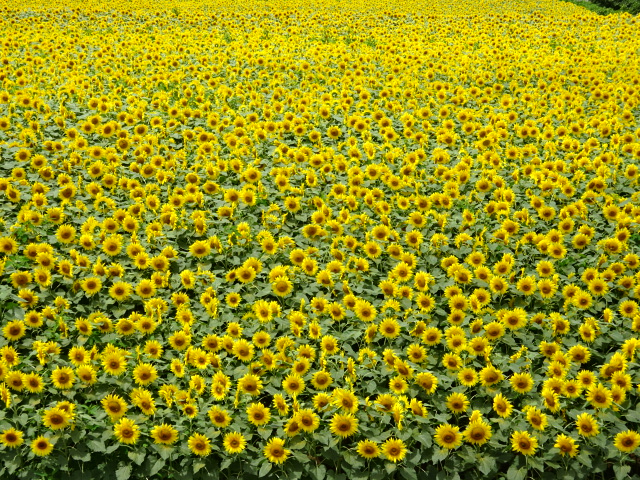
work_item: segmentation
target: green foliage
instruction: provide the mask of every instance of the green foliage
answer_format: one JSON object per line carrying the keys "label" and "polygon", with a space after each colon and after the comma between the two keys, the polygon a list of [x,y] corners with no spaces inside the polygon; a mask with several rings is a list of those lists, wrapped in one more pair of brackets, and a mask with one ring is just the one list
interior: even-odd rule
{"label": "green foliage", "polygon": [[588,9],[600,14],[608,14],[618,12],[627,12],[635,15],[640,13],[640,0],[592,0],[592,3],[584,1],[574,0],[567,0],[575,4],[583,6]]}
{"label": "green foliage", "polygon": [[562,0],[577,5],[598,14],[603,15],[607,15],[617,13],[616,9],[603,6],[597,4],[582,0]]}

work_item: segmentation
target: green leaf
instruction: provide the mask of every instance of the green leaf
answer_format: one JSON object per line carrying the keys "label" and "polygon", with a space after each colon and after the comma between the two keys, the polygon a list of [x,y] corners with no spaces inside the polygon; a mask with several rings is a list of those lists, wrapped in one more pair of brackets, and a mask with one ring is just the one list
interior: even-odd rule
{"label": "green leaf", "polygon": [[592,462],[589,453],[585,451],[581,451],[577,457],[578,461],[583,465],[588,468],[592,468]]}
{"label": "green leaf", "polygon": [[614,464],[613,468],[616,478],[616,480],[623,480],[627,478],[629,473],[631,469],[631,465],[616,465]]}
{"label": "green leaf", "polygon": [[116,470],[116,479],[119,480],[127,480],[129,479],[131,475],[132,467],[129,465],[125,465]]}
{"label": "green leaf", "polygon": [[543,471],[544,470],[544,466],[543,462],[538,459],[534,457],[530,457],[528,460],[529,467],[530,466],[539,471]]}
{"label": "green leaf", "polygon": [[193,470],[194,474],[201,470],[203,468],[204,468],[206,464],[205,463],[201,461],[198,461],[193,463]]}
{"label": "green leaf", "polygon": [[433,463],[437,463],[443,461],[448,455],[448,450],[440,448],[434,450],[432,457],[432,461]]}
{"label": "green leaf", "polygon": [[[74,429],[69,433],[69,437],[75,442],[77,443],[84,436],[85,432],[84,430],[80,429]],[[33,405],[38,405],[39,401],[37,403],[33,403]]]}
{"label": "green leaf", "polygon": [[360,468],[364,466],[364,462],[359,456],[355,455],[352,453],[347,451],[343,453],[343,457],[346,463],[355,468]]}
{"label": "green leaf", "polygon": [[526,477],[527,469],[524,467],[518,468],[516,464],[512,464],[508,471],[507,472],[507,476],[505,476],[511,480],[524,480]]}
{"label": "green leaf", "polygon": [[271,470],[272,468],[272,464],[268,461],[264,463],[263,464],[259,471],[258,477],[263,477],[267,475]]}
{"label": "green leaf", "polygon": [[144,452],[130,451],[128,453],[129,460],[130,458],[135,464],[140,465],[144,462],[146,456]]}
{"label": "green leaf", "polygon": [[11,297],[12,296],[12,292],[11,288],[5,285],[1,285],[3,286],[0,286],[0,300],[4,301]]}
{"label": "green leaf", "polygon": [[388,474],[391,475],[396,469],[397,468],[395,463],[386,462],[385,465],[385,469]]}
{"label": "green leaf", "polygon": [[116,443],[108,447],[106,447],[105,452],[108,454],[112,453],[120,447],[120,443]]}
{"label": "green leaf", "polygon": [[22,457],[19,455],[15,455],[12,459],[5,461],[4,462],[5,467],[6,467],[9,474],[11,474],[15,472],[22,464]]}
{"label": "green leaf", "polygon": [[105,445],[103,441],[99,440],[90,440],[87,445],[94,452],[99,453],[103,453],[105,450]]}
{"label": "green leaf", "polygon": [[432,447],[432,438],[429,434],[421,433],[417,435],[416,439],[424,446],[428,448]]}
{"label": "green leaf", "polygon": [[229,467],[233,461],[233,459],[228,457],[227,457],[223,459],[220,464],[219,467],[220,470],[223,470]]}
{"label": "green leaf", "polygon": [[315,480],[324,480],[327,472],[326,468],[324,465],[320,464],[321,465],[316,465],[315,469],[310,470],[313,475]]}
{"label": "green leaf", "polygon": [[89,451],[85,450],[84,446],[79,448],[74,448],[70,450],[70,454],[71,456],[74,460],[78,460],[83,462],[87,462],[91,460],[91,455]]}
{"label": "green leaf", "polygon": [[150,470],[150,476],[152,476],[158,473],[165,465],[165,460],[163,459],[158,459],[153,465],[151,469]]}
{"label": "green leaf", "polygon": [[352,472],[350,476],[351,480],[368,480],[373,477],[371,477],[368,472]]}
{"label": "green leaf", "polygon": [[417,480],[418,477],[414,468],[408,469],[410,468],[400,469],[400,475],[407,480]]}
{"label": "green leaf", "polygon": [[487,475],[495,468],[495,458],[489,456],[485,456],[480,458],[478,463],[479,463],[478,469],[482,474]]}
{"label": "green leaf", "polygon": [[172,448],[169,448],[165,446],[159,445],[155,447],[157,451],[158,452],[162,459],[167,460],[170,456],[173,450]]}
{"label": "green leaf", "polygon": [[306,445],[306,441],[302,439],[298,441],[292,444],[291,444],[289,448],[292,450],[296,450],[304,448]]}

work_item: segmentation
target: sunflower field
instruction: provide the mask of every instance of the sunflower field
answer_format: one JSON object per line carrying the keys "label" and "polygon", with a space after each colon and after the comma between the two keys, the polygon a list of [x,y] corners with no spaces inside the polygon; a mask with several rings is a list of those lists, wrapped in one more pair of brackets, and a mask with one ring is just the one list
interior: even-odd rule
{"label": "sunflower field", "polygon": [[4,479],[296,479],[327,480],[547,478],[640,478],[640,367],[636,358],[640,343],[640,19],[625,12],[601,17],[571,3],[548,0],[356,0],[352,2],[300,0],[50,0],[1,0],[0,31],[0,477]]}

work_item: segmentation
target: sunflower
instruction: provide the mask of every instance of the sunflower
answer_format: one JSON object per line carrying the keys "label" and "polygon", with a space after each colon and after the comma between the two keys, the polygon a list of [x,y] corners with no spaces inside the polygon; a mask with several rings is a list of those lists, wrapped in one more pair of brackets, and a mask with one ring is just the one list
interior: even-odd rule
{"label": "sunflower", "polygon": [[67,411],[57,407],[54,407],[45,411],[42,417],[44,426],[53,430],[58,430],[66,428],[70,424],[71,416]]}
{"label": "sunflower", "polygon": [[589,293],[581,290],[578,290],[572,298],[573,305],[580,309],[585,310],[591,307],[593,303],[593,299]]}
{"label": "sunflower", "polygon": [[149,416],[154,414],[156,410],[155,402],[153,396],[153,394],[149,391],[141,388],[137,388],[132,390],[130,396],[132,401],[144,414]]}
{"label": "sunflower", "polygon": [[489,282],[489,286],[492,293],[501,295],[507,292],[509,285],[506,280],[501,277],[497,276],[493,276]]}
{"label": "sunflower", "polygon": [[251,343],[244,339],[234,340],[232,352],[238,359],[244,362],[248,362],[252,360],[255,350]]}
{"label": "sunflower", "polygon": [[231,454],[237,454],[243,452],[246,447],[247,443],[245,437],[241,433],[235,432],[231,432],[224,435],[223,443],[226,453]]}
{"label": "sunflower", "polygon": [[598,435],[599,431],[599,426],[596,419],[590,414],[585,412],[578,415],[575,422],[578,432],[582,436],[589,437]]}
{"label": "sunflower", "polygon": [[91,277],[86,279],[81,282],[81,287],[85,292],[88,296],[92,296],[101,290],[102,286],[102,281],[97,277]]}
{"label": "sunflower", "polygon": [[342,409],[347,412],[351,413],[355,413],[357,411],[359,404],[359,400],[357,396],[352,392],[348,390],[344,389],[335,389],[333,392],[333,404],[337,407]]}
{"label": "sunflower", "polygon": [[196,455],[203,457],[208,455],[211,451],[211,446],[209,438],[199,433],[193,433],[189,438],[187,443],[190,450]]}
{"label": "sunflower", "polygon": [[263,387],[262,381],[255,375],[249,374],[245,374],[238,382],[238,388],[240,392],[247,393],[254,396],[259,394]]}
{"label": "sunflower", "polygon": [[340,437],[345,438],[355,434],[358,429],[358,420],[351,414],[344,415],[336,413],[331,420],[331,424],[330,429],[333,434]]}
{"label": "sunflower", "polygon": [[280,297],[284,297],[290,294],[293,289],[293,285],[291,281],[287,277],[283,276],[279,276],[271,283],[272,289],[275,294]]}
{"label": "sunflower", "polygon": [[140,433],[138,425],[136,425],[135,421],[127,418],[122,418],[114,425],[113,430],[115,438],[121,443],[128,444],[135,444],[139,437]]}
{"label": "sunflower", "polygon": [[189,418],[195,418],[198,412],[198,407],[192,404],[187,404],[182,407],[182,409],[183,413]]}
{"label": "sunflower", "polygon": [[619,308],[619,312],[623,317],[628,318],[632,318],[636,316],[640,310],[640,308],[636,302],[632,300],[627,300],[620,303]]}
{"label": "sunflower", "polygon": [[211,248],[208,242],[202,240],[198,240],[193,243],[189,248],[189,253],[193,256],[197,258],[203,258],[207,256],[211,252]]}
{"label": "sunflower", "polygon": [[568,455],[573,458],[578,454],[579,447],[576,443],[574,439],[568,436],[563,434],[559,434],[556,438],[556,442],[554,445],[554,447],[559,449],[561,455],[563,456]]}
{"label": "sunflower", "polygon": [[502,372],[490,364],[489,366],[485,367],[480,371],[479,375],[482,385],[486,387],[495,385],[496,384],[503,380],[503,376]]}
{"label": "sunflower", "polygon": [[522,293],[527,296],[534,294],[536,290],[537,286],[535,281],[535,277],[531,276],[527,276],[518,280],[516,287]]}
{"label": "sunflower", "polygon": [[290,395],[294,397],[303,391],[305,387],[305,383],[299,375],[295,374],[290,374],[282,381],[282,385],[285,391]]}
{"label": "sunflower", "polygon": [[43,380],[41,376],[36,373],[30,373],[24,375],[23,380],[25,388],[31,393],[39,393],[43,391],[45,385]]}
{"label": "sunflower", "polygon": [[80,347],[74,346],[70,350],[68,355],[69,359],[73,365],[77,367],[84,364],[89,362],[89,353],[84,347]]}
{"label": "sunflower", "polygon": [[68,367],[58,367],[52,372],[51,376],[52,382],[55,387],[59,389],[70,389],[73,385],[75,381],[75,377],[74,373],[72,369]]}
{"label": "sunflower", "polygon": [[527,314],[525,310],[520,308],[517,308],[511,311],[507,311],[502,317],[501,320],[508,328],[512,330],[516,330],[526,326],[527,322]]}
{"label": "sunflower", "polygon": [[113,284],[109,289],[109,295],[114,299],[119,302],[125,301],[128,297],[129,298],[133,291],[133,287],[128,283],[122,281],[118,281]]}
{"label": "sunflower", "polygon": [[548,419],[546,414],[542,413],[538,408],[530,406],[532,407],[526,407],[526,418],[530,425],[535,429],[540,431],[544,431],[548,424]]}
{"label": "sunflower", "polygon": [[117,351],[110,353],[103,356],[102,362],[104,370],[108,375],[118,376],[125,372],[127,366],[127,362],[125,356],[121,353]]}
{"label": "sunflower", "polygon": [[78,367],[75,372],[78,378],[83,382],[88,385],[94,384],[97,380],[97,374],[95,368],[90,365],[83,365]]}
{"label": "sunflower", "polygon": [[242,299],[241,295],[236,292],[232,292],[227,294],[225,298],[225,302],[232,308],[236,308],[239,304]]}
{"label": "sunflower", "polygon": [[421,372],[416,375],[415,383],[425,390],[425,392],[429,395],[433,394],[437,388],[438,383],[438,379],[432,374],[428,372]]}
{"label": "sunflower", "polygon": [[400,333],[400,327],[398,322],[393,318],[388,317],[383,319],[378,326],[378,330],[380,334],[389,339],[396,338]]}
{"label": "sunflower", "polygon": [[257,274],[255,269],[249,266],[240,266],[236,271],[236,276],[239,281],[246,284],[252,282],[255,278]]}
{"label": "sunflower", "polygon": [[261,403],[252,403],[247,407],[246,412],[249,420],[253,425],[260,426],[264,425],[268,423],[271,417],[270,410]]}
{"label": "sunflower", "polygon": [[333,381],[332,377],[330,373],[323,370],[313,373],[311,382],[314,387],[319,390],[324,390],[330,386]]}
{"label": "sunflower", "polygon": [[381,451],[379,446],[376,442],[369,440],[363,440],[357,443],[357,453],[362,457],[366,459],[371,459],[376,458],[380,455]]}
{"label": "sunflower", "polygon": [[276,437],[270,439],[267,443],[263,451],[265,457],[269,462],[279,464],[283,463],[287,459],[290,454],[290,450],[284,448],[285,442],[284,440]]}
{"label": "sunflower", "polygon": [[161,424],[153,427],[150,432],[150,434],[155,443],[158,444],[171,445],[177,441],[178,437],[178,432],[173,426],[165,424]]}
{"label": "sunflower", "polygon": [[180,330],[173,333],[169,338],[169,343],[174,350],[180,351],[185,350],[190,345],[191,341],[191,336],[183,330]]}
{"label": "sunflower", "polygon": [[640,435],[638,432],[631,430],[627,430],[617,434],[614,441],[614,446],[620,451],[626,453],[630,453],[636,450],[640,444]]}
{"label": "sunflower", "polygon": [[449,449],[454,449],[458,447],[462,444],[463,435],[459,432],[459,428],[457,426],[453,426],[449,424],[440,424],[436,429],[434,437],[437,444],[444,448]]}
{"label": "sunflower", "polygon": [[43,436],[39,436],[31,442],[31,449],[33,453],[37,456],[43,457],[49,455],[53,449],[53,444],[49,440],[49,439]]}
{"label": "sunflower", "polygon": [[[442,356],[442,364],[449,370],[454,371],[459,370],[462,366],[462,358],[456,353],[448,353]],[[453,343],[457,342],[464,341],[463,337],[457,335],[450,341]],[[458,346],[462,349],[462,345],[458,345]]]}
{"label": "sunflower", "polygon": [[524,455],[533,455],[538,447],[538,442],[537,438],[532,436],[526,431],[514,431],[511,437],[511,441],[512,449],[517,452],[521,453]]}
{"label": "sunflower", "polygon": [[548,278],[545,278],[540,280],[537,284],[537,289],[541,296],[545,300],[550,299],[554,296],[557,291],[558,287],[556,283],[552,280]]}
{"label": "sunflower", "polygon": [[[33,278],[32,274],[27,271],[18,271],[11,274],[10,277],[13,287],[17,289],[27,286],[28,284],[32,282]],[[2,239],[0,239],[0,251],[2,251],[2,245],[1,243]]]}
{"label": "sunflower", "polygon": [[13,238],[7,237],[0,237],[0,252],[8,255],[15,254],[18,250],[18,243]]}
{"label": "sunflower", "polygon": [[298,421],[296,417],[294,416],[288,420],[284,427],[284,431],[288,437],[292,437],[298,434],[301,430],[301,426]]}
{"label": "sunflower", "polygon": [[513,411],[513,407],[511,403],[500,393],[494,397],[493,404],[493,409],[500,417],[505,418],[509,417]]}
{"label": "sunflower", "polygon": [[23,321],[19,320],[14,320],[7,323],[3,329],[3,334],[7,340],[12,341],[16,341],[20,339],[25,335],[26,331],[25,325]]}
{"label": "sunflower", "polygon": [[135,289],[135,293],[143,299],[147,299],[153,296],[156,292],[156,288],[152,281],[148,279],[142,279],[138,284]]}
{"label": "sunflower", "polygon": [[478,381],[478,376],[476,371],[471,367],[466,367],[459,371],[457,376],[458,380],[463,386],[468,387],[474,386]]}
{"label": "sunflower", "polygon": [[447,397],[446,404],[447,408],[452,412],[456,414],[462,413],[468,409],[470,403],[466,396],[462,393],[452,393]]}
{"label": "sunflower", "polygon": [[407,357],[414,363],[421,363],[426,360],[427,355],[425,348],[418,344],[411,344],[406,350]]}
{"label": "sunflower", "polygon": [[147,385],[151,383],[157,379],[157,373],[156,368],[152,365],[148,363],[140,363],[134,368],[133,373],[133,377],[136,384],[141,385]]}
{"label": "sunflower", "polygon": [[397,376],[389,379],[389,389],[397,395],[401,395],[405,393],[408,387],[406,380],[401,376]]}
{"label": "sunflower", "polygon": [[587,284],[590,293],[595,296],[603,296],[609,291],[609,287],[607,283],[604,279],[600,278],[596,278]]}
{"label": "sunflower", "polygon": [[605,387],[601,383],[596,385],[592,386],[588,389],[586,397],[587,401],[589,401],[594,408],[608,408],[612,403],[612,395],[610,390]]}
{"label": "sunflower", "polygon": [[324,335],[321,340],[321,348],[323,352],[328,355],[333,355],[339,352],[338,342],[336,338],[332,336],[328,335]]}
{"label": "sunflower", "polygon": [[481,419],[479,419],[470,422],[467,428],[463,433],[464,439],[468,442],[475,445],[483,445],[491,438],[492,434],[492,429],[490,425],[485,422]]}
{"label": "sunflower", "polygon": [[428,346],[433,346],[439,344],[442,338],[442,332],[435,327],[428,327],[424,332],[422,336],[422,341]]}
{"label": "sunflower", "polygon": [[389,438],[383,443],[381,447],[382,453],[386,458],[386,459],[395,463],[403,460],[406,455],[407,451],[406,446],[402,440],[393,438]]}
{"label": "sunflower", "polygon": [[305,432],[310,433],[316,430],[319,426],[319,418],[317,414],[311,409],[300,409],[294,417],[299,424],[301,429]]}
{"label": "sunflower", "polygon": [[423,313],[428,313],[434,309],[436,305],[436,301],[432,296],[425,293],[421,293],[416,296],[415,302]]}
{"label": "sunflower", "polygon": [[329,138],[333,140],[337,140],[342,134],[342,133],[339,127],[335,126],[331,126],[327,129],[326,133]]}
{"label": "sunflower", "polygon": [[22,445],[24,441],[23,436],[23,432],[14,428],[10,428],[3,431],[0,435],[0,442],[8,448],[16,448],[21,445]]}
{"label": "sunflower", "polygon": [[112,421],[116,421],[124,415],[128,409],[126,401],[118,395],[114,394],[110,394],[102,399],[101,403],[103,408],[110,417]]}
{"label": "sunflower", "polygon": [[224,428],[228,426],[231,421],[231,418],[227,411],[217,406],[214,406],[209,409],[208,414],[211,421],[216,427],[220,428]]}

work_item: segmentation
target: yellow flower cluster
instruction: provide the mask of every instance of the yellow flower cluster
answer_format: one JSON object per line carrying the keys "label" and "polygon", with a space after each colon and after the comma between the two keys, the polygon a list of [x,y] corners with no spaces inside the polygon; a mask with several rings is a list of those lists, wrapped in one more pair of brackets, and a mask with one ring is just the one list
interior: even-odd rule
{"label": "yellow flower cluster", "polygon": [[640,21],[626,13],[601,18],[567,2],[520,0],[491,2],[339,1],[133,1],[5,0],[0,53],[0,475],[58,474],[57,451],[70,460],[65,471],[101,467],[93,453],[128,462],[117,475],[204,475],[215,463],[232,476],[306,471],[309,463],[318,478],[344,471],[351,478],[367,478],[385,469],[413,479],[429,467],[487,475],[509,470],[512,479],[550,463],[576,476],[585,468],[627,474],[627,454],[640,446],[636,351],[640,346],[640,110]]}

